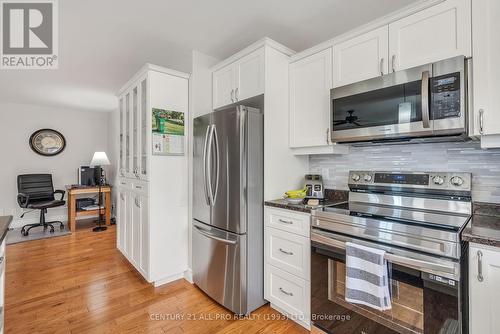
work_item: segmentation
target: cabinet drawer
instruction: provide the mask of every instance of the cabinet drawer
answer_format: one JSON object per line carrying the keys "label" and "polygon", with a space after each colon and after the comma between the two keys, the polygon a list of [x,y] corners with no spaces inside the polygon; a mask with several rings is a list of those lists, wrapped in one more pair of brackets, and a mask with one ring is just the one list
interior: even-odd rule
{"label": "cabinet drawer", "polygon": [[147,181],[140,181],[139,180],[132,182],[131,186],[133,191],[139,194],[146,196],[148,196],[149,185]]}
{"label": "cabinet drawer", "polygon": [[266,267],[266,275],[265,298],[273,304],[293,318],[296,322],[309,324],[310,312],[310,283],[307,281],[285,272],[271,265],[267,264]]}
{"label": "cabinet drawer", "polygon": [[124,178],[119,178],[118,181],[118,187],[120,187],[124,189],[132,189],[132,183],[131,181]]}
{"label": "cabinet drawer", "polygon": [[265,250],[266,262],[277,267],[302,278],[308,281],[310,280],[310,240],[309,238],[272,228],[265,228]]}
{"label": "cabinet drawer", "polygon": [[265,210],[265,221],[266,227],[270,227],[300,235],[307,237],[309,237],[310,233],[310,214],[302,213],[298,213],[288,210],[266,207]]}

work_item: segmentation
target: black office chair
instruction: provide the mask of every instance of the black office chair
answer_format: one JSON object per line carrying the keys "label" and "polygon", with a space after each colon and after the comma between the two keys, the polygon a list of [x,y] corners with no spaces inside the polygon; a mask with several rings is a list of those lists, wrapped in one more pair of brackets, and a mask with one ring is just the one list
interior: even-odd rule
{"label": "black office chair", "polygon": [[[21,232],[23,236],[27,236],[32,228],[40,226],[43,226],[44,231],[50,226],[50,233],[54,233],[54,227],[52,224],[56,223],[60,224],[60,230],[64,229],[64,224],[60,221],[45,222],[45,216],[48,208],[63,206],[65,202],[63,199],[66,191],[53,189],[52,174],[25,174],[17,176],[18,193],[17,199],[21,208],[40,210],[40,219],[39,223],[23,225]],[[54,195],[57,194],[61,194],[61,198],[57,200]]]}

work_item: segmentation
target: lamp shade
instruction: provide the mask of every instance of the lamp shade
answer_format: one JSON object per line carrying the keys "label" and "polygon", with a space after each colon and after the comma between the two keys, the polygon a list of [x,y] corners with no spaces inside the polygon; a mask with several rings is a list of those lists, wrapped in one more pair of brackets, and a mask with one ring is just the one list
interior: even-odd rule
{"label": "lamp shade", "polygon": [[110,164],[110,162],[105,152],[95,152],[92,159],[90,163],[90,167],[111,165]]}

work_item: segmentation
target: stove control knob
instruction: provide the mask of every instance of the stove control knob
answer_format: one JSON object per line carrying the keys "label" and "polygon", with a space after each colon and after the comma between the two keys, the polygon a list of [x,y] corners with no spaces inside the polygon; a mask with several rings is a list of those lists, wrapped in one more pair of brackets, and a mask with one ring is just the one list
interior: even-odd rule
{"label": "stove control knob", "polygon": [[442,177],[438,175],[439,176],[435,176],[433,179],[434,184],[438,185],[442,185],[444,182],[444,181],[443,177]]}
{"label": "stove control knob", "polygon": [[364,175],[364,179],[366,182],[370,182],[372,180],[372,176],[370,174],[366,174]]}
{"label": "stove control knob", "polygon": [[457,176],[455,176],[451,178],[451,183],[456,186],[462,186],[464,182],[464,181],[461,177]]}
{"label": "stove control knob", "polygon": [[351,176],[352,180],[356,182],[360,180],[360,176],[358,174],[354,174]]}

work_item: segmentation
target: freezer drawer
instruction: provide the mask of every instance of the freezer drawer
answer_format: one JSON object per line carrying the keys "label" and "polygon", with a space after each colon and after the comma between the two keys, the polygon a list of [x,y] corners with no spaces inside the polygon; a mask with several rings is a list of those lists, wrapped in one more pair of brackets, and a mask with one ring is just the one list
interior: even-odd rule
{"label": "freezer drawer", "polygon": [[193,227],[192,245],[193,249],[193,279],[195,284],[217,302],[237,314],[245,314],[250,310],[247,310],[246,277],[247,277],[246,264],[246,235],[240,235],[227,232],[193,220]]}

